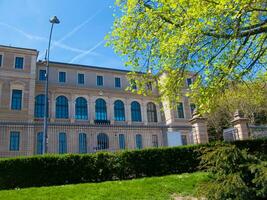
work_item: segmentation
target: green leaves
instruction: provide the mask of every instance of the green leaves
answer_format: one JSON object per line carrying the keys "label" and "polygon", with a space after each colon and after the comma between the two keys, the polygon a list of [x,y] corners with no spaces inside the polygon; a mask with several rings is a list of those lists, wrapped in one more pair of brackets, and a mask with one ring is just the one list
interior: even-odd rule
{"label": "green leaves", "polygon": [[[263,0],[254,1],[246,0],[230,0],[210,1],[188,0],[150,0],[146,1],[132,0],[121,0],[115,2],[122,13],[116,17],[112,31],[109,35],[108,44],[114,48],[115,52],[124,57],[126,65],[132,67],[136,70],[146,72],[150,68],[153,72],[153,82],[156,78],[161,99],[169,99],[172,103],[178,100],[177,96],[182,96],[181,85],[187,76],[191,76],[190,72],[194,72],[198,79],[197,83],[194,84],[192,92],[188,93],[188,95],[198,101],[198,105],[201,112],[211,111],[212,99],[214,95],[221,93],[228,87],[229,83],[235,83],[250,78],[255,79],[255,70],[260,71],[264,71],[264,65],[267,61],[267,37],[265,29],[267,26],[266,16],[266,11],[260,11],[254,8],[261,8],[261,10],[267,10],[267,3]],[[141,86],[138,93],[145,94]],[[162,75],[167,73],[169,77]]]}

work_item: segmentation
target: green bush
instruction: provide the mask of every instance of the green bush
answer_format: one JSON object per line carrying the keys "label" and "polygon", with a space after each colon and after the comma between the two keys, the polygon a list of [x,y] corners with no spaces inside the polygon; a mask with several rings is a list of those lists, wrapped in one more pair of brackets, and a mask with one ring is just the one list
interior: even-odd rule
{"label": "green bush", "polygon": [[248,154],[247,149],[242,150],[238,148],[234,145],[223,145],[219,144],[221,145],[216,145],[210,148],[206,148],[202,150],[202,159],[200,163],[204,168],[208,169],[212,176],[211,181],[203,186],[201,189],[202,194],[209,199],[214,200],[226,200],[230,199],[235,200],[251,200],[249,199],[259,200],[266,199],[267,191],[267,166],[265,162],[260,160],[254,156]]}
{"label": "green bush", "polygon": [[[214,144],[209,144],[205,145],[197,145],[169,148],[155,148],[131,151],[124,151],[116,153],[79,154],[53,155],[0,159],[0,189],[29,187],[34,186],[41,186],[56,185],[72,183],[93,182],[97,182],[109,180],[128,179],[139,177],[156,176],[171,174],[188,173],[199,170],[200,157],[201,153],[200,149],[214,146]],[[266,140],[260,140],[257,146],[252,148],[254,153],[262,151],[262,144],[267,144]],[[240,148],[246,148],[246,144],[250,148],[250,142],[255,143],[254,141],[247,142],[245,141],[239,144]]]}

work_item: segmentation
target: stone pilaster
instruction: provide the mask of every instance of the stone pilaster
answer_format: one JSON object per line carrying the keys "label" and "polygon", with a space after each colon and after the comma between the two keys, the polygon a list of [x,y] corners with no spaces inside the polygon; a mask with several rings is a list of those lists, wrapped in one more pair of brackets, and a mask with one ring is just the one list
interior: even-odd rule
{"label": "stone pilaster", "polygon": [[247,123],[248,125],[248,118],[245,118],[241,112],[237,111],[236,111],[234,115],[234,120],[231,121],[234,127],[235,128],[237,129],[238,139],[241,140],[245,140],[249,138],[249,129]]}
{"label": "stone pilaster", "polygon": [[206,122],[206,118],[203,117],[196,112],[193,113],[193,118],[190,120],[188,121],[192,124],[193,134],[193,140],[194,144],[202,144],[207,143],[209,142],[208,137],[207,126]]}

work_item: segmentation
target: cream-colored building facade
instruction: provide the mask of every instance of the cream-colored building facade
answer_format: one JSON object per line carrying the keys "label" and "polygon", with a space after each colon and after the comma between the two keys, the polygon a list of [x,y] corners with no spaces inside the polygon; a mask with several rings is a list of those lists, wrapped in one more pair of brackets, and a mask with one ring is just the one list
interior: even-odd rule
{"label": "cream-colored building facade", "polygon": [[[123,70],[56,62],[50,62],[49,81],[49,100],[48,153],[89,153],[101,150],[116,151],[123,149],[137,149],[151,147],[182,145],[192,143],[192,127],[189,121],[192,117],[193,105],[187,97],[183,98],[177,109],[170,109],[166,101],[158,105],[155,100],[158,95],[156,89],[152,87],[153,95],[149,96],[141,96],[125,90],[129,85],[126,75],[129,71]],[[0,45],[0,157],[4,157],[39,154],[42,148],[43,130],[44,95],[45,75],[45,62],[37,61],[38,51],[34,49],[11,47]],[[189,84],[193,80],[187,80]]]}

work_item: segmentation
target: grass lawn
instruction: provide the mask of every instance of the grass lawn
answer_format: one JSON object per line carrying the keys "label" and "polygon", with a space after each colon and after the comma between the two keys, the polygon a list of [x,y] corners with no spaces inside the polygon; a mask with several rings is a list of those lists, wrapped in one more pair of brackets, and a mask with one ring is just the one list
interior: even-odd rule
{"label": "grass lawn", "polygon": [[146,200],[162,200],[171,199],[172,194],[189,195],[194,196],[196,192],[196,186],[200,183],[208,180],[208,173],[199,172],[195,173],[189,174],[174,175],[159,177],[146,178],[123,181],[113,181],[98,183],[90,183],[70,185],[56,186],[33,188],[28,188],[17,190],[0,190],[0,200],[32,200],[47,199],[66,200],[68,199],[83,200],[135,200],[139,199]]}

